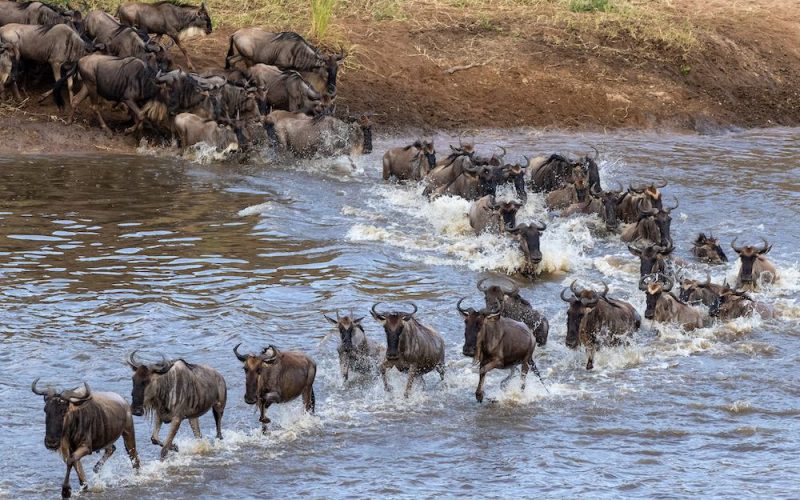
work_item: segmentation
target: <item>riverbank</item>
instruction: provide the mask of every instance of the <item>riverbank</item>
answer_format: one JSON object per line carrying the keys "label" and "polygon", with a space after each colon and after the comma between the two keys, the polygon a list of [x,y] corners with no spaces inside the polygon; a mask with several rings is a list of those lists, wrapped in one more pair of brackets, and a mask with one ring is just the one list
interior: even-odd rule
{"label": "riverbank", "polygon": [[[708,132],[735,127],[791,126],[800,124],[800,31],[800,4],[786,0],[760,0],[744,2],[681,0],[632,1],[626,0],[509,0],[491,3],[485,0],[447,0],[402,2],[363,0],[339,3],[322,45],[346,47],[349,55],[339,77],[338,113],[371,113],[378,133],[420,130],[529,127],[574,130],[597,130],[626,128]],[[93,129],[95,121],[87,105],[79,114],[86,130],[68,128],[59,123],[59,113],[51,104],[37,105],[32,97],[23,107],[7,104],[0,108],[0,152],[60,152],[65,146],[87,151],[98,148],[129,150],[137,145],[133,138],[108,138]],[[253,24],[276,30],[293,29],[306,33],[311,29],[300,6],[290,12],[272,11],[273,25],[258,5],[272,1],[255,2],[250,18],[230,14],[212,0],[208,4],[218,26],[212,36],[191,41],[188,48],[198,67],[222,66],[229,34],[240,25]],[[183,63],[178,51],[173,49],[177,62]]]}

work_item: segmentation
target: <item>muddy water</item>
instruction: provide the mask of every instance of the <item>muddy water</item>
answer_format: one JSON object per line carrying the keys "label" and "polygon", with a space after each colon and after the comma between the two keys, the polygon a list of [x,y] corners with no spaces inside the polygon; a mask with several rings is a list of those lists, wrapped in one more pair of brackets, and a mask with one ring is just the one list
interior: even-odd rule
{"label": "muddy water", "polygon": [[[121,449],[98,475],[90,473],[88,498],[235,498],[278,495],[292,497],[548,496],[796,496],[800,465],[799,306],[800,276],[800,130],[766,130],[707,137],[634,134],[574,135],[485,132],[482,148],[501,141],[515,155],[556,151],[583,152],[593,143],[602,151],[601,174],[605,182],[670,178],[666,192],[681,200],[671,227],[686,274],[703,276],[708,268],[692,262],[687,248],[695,232],[711,230],[727,244],[733,237],[755,242],[763,235],[775,244],[771,256],[782,271],[783,282],[758,295],[784,313],[781,320],[739,320],[689,333],[645,323],[630,346],[599,352],[593,373],[584,371],[585,355],[565,348],[565,307],[557,292],[573,279],[609,282],[613,295],[631,301],[643,312],[643,295],[636,289],[638,266],[616,236],[601,233],[592,217],[562,220],[545,215],[541,197],[533,196],[520,218],[547,221],[542,274],[534,281],[519,278],[524,294],[551,318],[550,342],[536,353],[548,390],[533,377],[523,392],[517,381],[500,390],[501,372],[488,377],[486,404],[475,403],[476,369],[461,356],[462,324],[453,306],[461,295],[477,302],[476,280],[490,273],[513,273],[522,260],[514,246],[497,237],[471,235],[465,214],[469,204],[459,200],[424,201],[417,187],[385,186],[380,180],[379,153],[359,161],[354,170],[347,162],[276,166],[228,164],[207,166],[163,157],[0,158],[0,334],[0,400],[4,405],[0,439],[0,497],[51,497],[57,496],[64,469],[59,456],[45,450],[43,403],[28,390],[34,377],[68,388],[85,379],[93,389],[115,391],[129,398],[131,386],[124,355],[134,349],[155,360],[160,352],[217,367],[228,380],[229,400],[224,419],[225,441],[195,440],[186,424],[179,434],[180,452],[161,463],[149,441],[150,423],[137,417],[136,428],[143,469],[134,475]],[[433,374],[406,401],[401,397],[404,377],[392,371],[393,394],[385,394],[381,383],[367,378],[346,386],[340,381],[335,351],[337,342],[321,313],[353,309],[362,316],[374,300],[417,302],[420,319],[438,329],[446,340],[447,375],[443,383]],[[299,402],[272,408],[272,428],[262,437],[254,410],[243,402],[243,373],[230,348],[240,341],[251,351],[270,343],[306,351],[318,361],[316,416],[303,415]],[[733,265],[709,269],[716,281],[735,275]],[[369,318],[364,320],[369,337],[383,339],[378,325]],[[214,435],[211,415],[200,419],[205,435]],[[405,141],[378,141],[376,152]],[[439,149],[452,138],[439,136]]]}

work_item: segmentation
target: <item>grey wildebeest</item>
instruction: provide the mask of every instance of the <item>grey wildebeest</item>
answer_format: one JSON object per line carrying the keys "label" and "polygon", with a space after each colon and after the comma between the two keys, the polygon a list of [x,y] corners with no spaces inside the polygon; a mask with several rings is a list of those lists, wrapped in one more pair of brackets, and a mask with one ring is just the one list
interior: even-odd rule
{"label": "grey wildebeest", "polygon": [[380,371],[386,392],[391,390],[387,377],[387,371],[393,367],[402,372],[408,372],[408,378],[405,389],[405,397],[409,396],[414,380],[433,370],[437,371],[443,381],[445,372],[444,361],[444,342],[441,336],[433,329],[419,322],[414,316],[417,311],[416,305],[412,304],[413,311],[409,313],[393,311],[384,313],[377,312],[377,303],[371,307],[371,313],[374,319],[383,325],[386,335],[387,345],[386,358],[380,366]]}
{"label": "grey wildebeest", "polygon": [[364,318],[356,318],[352,315],[340,316],[337,310],[335,319],[324,314],[325,319],[337,326],[340,337],[340,343],[337,349],[341,373],[344,381],[348,381],[351,371],[362,374],[374,373],[383,354],[383,347],[367,338],[361,322]]}
{"label": "grey wildebeest", "polygon": [[617,216],[617,209],[620,199],[624,196],[622,192],[622,186],[619,184],[619,190],[612,190],[600,191],[593,187],[590,191],[590,198],[586,201],[582,203],[574,203],[561,212],[561,217],[567,217],[574,214],[598,214],[605,224],[606,230],[611,231],[615,231],[619,225],[619,220]]}
{"label": "grey wildebeest", "polygon": [[[626,336],[639,329],[641,322],[641,317],[632,305],[624,301],[607,297],[608,289],[607,284],[603,283],[604,288],[603,292],[597,292],[593,290],[581,288],[580,290],[576,288],[576,280],[569,287],[563,289],[561,293],[561,299],[569,304],[567,312],[567,330],[566,343],[567,347],[574,349],[581,345],[586,346],[588,357],[586,369],[591,370],[594,365],[594,357],[597,347],[601,345],[618,345],[623,342]],[[571,296],[564,294],[571,291]]]}
{"label": "grey wildebeest", "polygon": [[465,298],[461,298],[457,304],[457,309],[464,318],[465,324],[465,339],[462,352],[465,356],[472,357],[479,366],[479,380],[475,395],[477,401],[482,402],[484,398],[484,384],[486,374],[495,369],[512,369],[509,378],[513,375],[513,370],[518,364],[521,368],[521,387],[524,391],[527,374],[530,368],[536,369],[533,358],[536,342],[530,330],[524,323],[502,316],[500,306],[496,302],[494,308],[476,311],[472,308],[462,309],[461,304]]}
{"label": "grey wildebeest", "polygon": [[760,284],[771,284],[779,281],[779,277],[776,267],[764,256],[770,251],[772,247],[766,239],[762,238],[763,246],[759,248],[749,245],[742,247],[736,247],[737,237],[731,243],[731,247],[739,256],[741,262],[736,284],[736,289],[743,289],[752,291],[758,289]]}
{"label": "grey wildebeest", "polygon": [[230,38],[229,48],[226,58],[225,68],[230,69],[239,61],[243,61],[248,67],[259,63],[276,66],[283,70],[295,70],[301,72],[304,78],[310,82],[319,93],[336,94],[336,80],[339,66],[345,55],[343,51],[337,54],[324,55],[297,33],[291,32],[274,33],[258,28],[243,28],[233,33]]}
{"label": "grey wildebeest", "polygon": [[273,142],[285,151],[299,157],[369,154],[372,150],[371,122],[366,116],[362,116],[356,121],[348,123],[329,115],[322,115],[310,117],[302,113],[294,113],[278,110],[270,113],[265,120],[265,125],[268,134]]}
{"label": "grey wildebeest", "polygon": [[664,247],[672,245],[672,238],[670,232],[671,223],[672,219],[670,213],[674,210],[678,208],[679,204],[676,198],[674,207],[662,208],[652,208],[647,210],[641,209],[638,221],[628,226],[621,234],[620,239],[624,242],[630,242],[639,241],[643,244],[652,243],[658,244]]}
{"label": "grey wildebeest", "polygon": [[672,264],[670,256],[674,250],[674,246],[670,244],[665,247],[653,244],[641,247],[637,247],[632,245],[628,245],[628,251],[640,259],[640,277],[645,275],[658,273],[664,275],[673,275]]}
{"label": "grey wildebeest", "polygon": [[528,171],[531,178],[531,188],[537,192],[549,192],[564,187],[572,178],[576,169],[582,170],[587,177],[588,187],[599,189],[600,185],[599,170],[596,163],[597,150],[594,159],[587,156],[578,160],[573,160],[558,154],[553,154],[547,158],[537,158],[531,161],[531,166]]}
{"label": "grey wildebeest", "polygon": [[637,221],[642,210],[647,211],[654,208],[658,209],[662,209],[662,195],[660,190],[667,186],[667,181],[663,181],[659,183],[652,183],[646,186],[642,186],[630,184],[627,192],[620,198],[618,208],[618,214],[621,220],[626,223],[632,223]]}
{"label": "grey wildebeest", "polygon": [[721,292],[717,300],[709,308],[709,316],[721,319],[719,320],[727,321],[743,317],[750,317],[757,313],[764,319],[770,319],[777,316],[775,309],[768,305],[762,302],[756,301],[744,291],[737,291],[726,286]]}
{"label": "grey wildebeest", "polygon": [[472,168],[474,165],[472,161],[475,152],[472,144],[462,144],[457,148],[450,144],[451,153],[444,158],[438,160],[435,167],[431,169],[425,177],[427,184],[423,194],[429,197],[437,189],[448,185],[464,172],[465,168]]}
{"label": "grey wildebeest", "polygon": [[426,190],[426,194],[431,198],[435,198],[439,196],[454,196],[463,198],[469,200],[476,200],[487,195],[495,195],[497,187],[505,183],[507,177],[505,169],[500,166],[479,166],[465,163],[462,171],[453,181],[446,185],[443,185],[431,191]]}
{"label": "grey wildebeest", "polygon": [[[46,64],[51,67],[56,82],[61,76],[61,67],[66,63],[77,63],[81,58],[102,47],[102,45],[85,40],[72,28],[63,24],[44,26],[17,24],[9,24],[0,28],[0,41],[15,46],[17,55],[26,60]],[[67,79],[70,98],[72,97],[72,78]]]}
{"label": "grey wildebeest", "polygon": [[242,344],[237,344],[233,350],[238,360],[243,363],[245,375],[245,402],[250,405],[257,404],[260,412],[259,420],[262,424],[262,430],[266,431],[266,425],[271,422],[266,413],[270,405],[283,403],[291,401],[302,395],[303,404],[305,411],[313,413],[315,409],[315,398],[313,386],[316,373],[316,363],[304,353],[289,351],[284,352],[271,345],[263,349],[262,354],[239,354],[238,347]]}
{"label": "grey wildebeest", "polygon": [[83,388],[64,391],[59,393],[52,388],[41,390],[37,389],[38,377],[31,385],[33,393],[44,397],[46,434],[44,441],[45,447],[51,450],[59,450],[67,468],[62,488],[62,498],[71,497],[70,474],[72,467],[76,469],[81,487],[87,486],[86,477],[80,460],[85,456],[103,449],[104,453],[94,468],[97,473],[103,465],[114,452],[116,448],[114,444],[121,435],[134,469],[139,469],[140,463],[136,448],[134,427],[130,407],[124,399],[116,393],[106,392],[92,392],[85,382]]}
{"label": "grey wildebeest", "polygon": [[589,189],[588,178],[584,172],[580,169],[576,167],[569,181],[563,187],[549,192],[545,198],[545,202],[548,208],[553,209],[563,209],[568,207],[572,204],[586,202],[589,195]]}
{"label": "grey wildebeest", "polygon": [[700,233],[697,238],[693,241],[692,246],[691,253],[701,261],[710,264],[721,264],[728,261],[727,257],[719,244],[719,240],[712,235],[707,236],[703,233]]}
{"label": "grey wildebeest", "polygon": [[703,316],[699,311],[682,301],[671,292],[674,282],[671,277],[658,274],[654,274],[641,277],[638,288],[646,293],[646,303],[645,318],[661,323],[674,323],[679,325],[687,331],[703,327]]}
{"label": "grey wildebeest", "polygon": [[518,286],[509,279],[504,279],[508,287],[496,284],[486,285],[487,277],[477,283],[478,290],[484,293],[485,307],[489,309],[499,305],[502,316],[524,323],[534,335],[538,346],[546,345],[549,332],[549,322],[543,314],[532,307],[531,303],[520,295]]}
{"label": "grey wildebeest", "polygon": [[129,26],[120,24],[114,17],[104,11],[93,10],[85,17],[85,24],[86,34],[96,42],[104,43],[106,54],[118,57],[136,57],[144,60],[152,54],[160,71],[169,71],[172,63],[168,53],[161,45],[148,39],[146,33],[142,34]]}
{"label": "grey wildebeest", "polygon": [[531,224],[523,223],[513,227],[506,227],[506,232],[510,234],[519,242],[520,248],[523,254],[524,262],[522,271],[529,274],[533,274],[543,258],[540,248],[540,240],[542,232],[548,227],[545,223],[537,223]]}
{"label": "grey wildebeest", "polygon": [[23,2],[0,0],[0,26],[12,23],[49,26],[57,24],[68,24],[79,32],[82,32],[81,13],[73,10],[67,11],[58,6],[37,1]]}
{"label": "grey wildebeest", "polygon": [[19,57],[16,48],[13,44],[2,42],[0,40],[0,98],[4,93],[7,85],[11,84],[15,99],[21,99],[17,84],[18,68],[18,63]]}
{"label": "grey wildebeest", "polygon": [[246,142],[241,129],[226,125],[189,113],[180,113],[173,119],[173,128],[179,139],[181,147],[186,148],[201,143],[214,147],[219,151],[235,151]]}
{"label": "grey wildebeest", "polygon": [[200,35],[207,35],[212,33],[212,21],[203,1],[199,7],[170,1],[161,1],[150,4],[134,2],[122,4],[119,8],[117,13],[120,23],[140,29],[150,34],[158,35],[158,39],[165,35],[170,37],[181,51],[186,59],[188,66],[194,70],[192,62],[182,43],[189,38]]}
{"label": "grey wildebeest", "polygon": [[433,140],[418,140],[408,146],[389,149],[384,155],[382,161],[382,176],[384,180],[388,180],[392,176],[399,181],[404,181],[408,180],[419,181],[426,177],[430,171],[436,167],[436,154]]}
{"label": "grey wildebeest", "polygon": [[516,213],[523,205],[515,201],[498,202],[493,195],[487,195],[472,203],[468,214],[470,225],[478,236],[485,231],[500,234],[509,226],[516,227]]}
{"label": "grey wildebeest", "polygon": [[[178,451],[173,441],[183,420],[188,419],[194,435],[198,439],[202,438],[198,418],[211,410],[215,421],[217,439],[222,439],[221,423],[226,404],[227,390],[225,380],[219,372],[206,365],[191,364],[181,359],[168,361],[164,360],[156,364],[147,365],[135,361],[135,351],[129,355],[127,362],[133,371],[132,380],[132,414],[139,416],[152,411],[154,423],[151,439],[152,444],[161,446],[161,458],[165,459],[169,450]],[[162,423],[171,423],[166,439],[162,442],[159,438],[159,433]]]}
{"label": "grey wildebeest", "polygon": [[725,288],[725,285],[718,285],[711,282],[710,274],[707,274],[705,281],[689,279],[683,279],[680,284],[679,298],[688,304],[692,305],[701,303],[707,306],[713,306],[718,300],[720,295]]}
{"label": "grey wildebeest", "polygon": [[302,112],[306,114],[316,114],[315,109],[321,105],[322,95],[315,90],[297,71],[281,71],[274,79],[265,82],[263,77],[259,79],[257,88],[263,88],[262,97],[271,110],[283,110],[293,112]]}
{"label": "grey wildebeest", "polygon": [[146,119],[157,125],[167,118],[168,91],[160,86],[156,79],[157,70],[142,60],[134,57],[120,58],[105,55],[93,54],[82,58],[70,68],[54,87],[54,99],[59,108],[63,108],[64,104],[60,91],[66,79],[77,73],[83,83],[83,87],[74,97],[71,102],[71,111],[67,122],[72,123],[77,107],[88,96],[101,126],[107,132],[111,132],[103,118],[98,105],[101,97],[109,101],[126,105],[134,119],[134,124],[124,132],[128,133],[140,129]]}

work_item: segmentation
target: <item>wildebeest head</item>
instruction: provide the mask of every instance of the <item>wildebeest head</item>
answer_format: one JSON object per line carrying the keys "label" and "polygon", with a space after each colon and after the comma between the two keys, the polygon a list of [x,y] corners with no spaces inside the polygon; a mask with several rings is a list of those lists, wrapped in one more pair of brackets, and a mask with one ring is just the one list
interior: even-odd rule
{"label": "wildebeest head", "polygon": [[665,247],[653,244],[647,246],[643,248],[638,248],[632,245],[628,246],[629,251],[634,255],[640,258],[640,276],[644,276],[650,274],[663,273],[667,270],[666,260],[674,250],[674,246],[670,243]]}
{"label": "wildebeest head", "polygon": [[243,367],[245,374],[245,394],[244,399],[247,404],[254,404],[258,401],[261,390],[260,384],[262,373],[276,366],[280,361],[282,354],[277,347],[270,345],[262,350],[261,355],[251,354],[241,354],[237,351],[241,343],[233,347],[233,351],[239,361],[243,363]]}
{"label": "wildebeest head", "polygon": [[578,202],[582,202],[586,201],[589,190],[589,180],[586,171],[582,165],[579,165],[575,167],[574,166],[571,177],[571,183],[575,190],[575,194]]}
{"label": "wildebeest head", "polygon": [[422,140],[420,144],[420,151],[425,157],[427,161],[429,169],[433,169],[436,165],[436,155],[435,148],[433,140]]}
{"label": "wildebeest head", "polygon": [[674,206],[666,208],[653,208],[646,210],[640,208],[640,221],[645,219],[652,218],[658,229],[660,237],[660,241],[658,243],[663,246],[672,245],[672,239],[670,234],[671,222],[672,219],[670,213],[679,207],[679,203],[676,198]]}
{"label": "wildebeest head", "polygon": [[503,166],[505,178],[513,184],[517,195],[524,205],[527,201],[527,193],[525,187],[525,177],[527,169],[530,165],[530,159],[525,155],[526,164],[522,165],[518,163],[512,164],[507,164]]}
{"label": "wildebeest head", "polygon": [[2,89],[8,81],[12,81],[16,79],[17,66],[17,62],[19,59],[16,44],[0,42],[0,89]]}
{"label": "wildebeest head", "polygon": [[172,58],[167,50],[157,42],[149,40],[145,42],[145,51],[147,55],[146,61],[152,66],[157,68],[158,71],[167,72],[172,68]]}
{"label": "wildebeest head", "polygon": [[170,361],[162,358],[162,361],[156,364],[148,365],[138,362],[135,357],[135,350],[128,357],[127,362],[133,371],[132,380],[132,394],[131,411],[134,416],[142,416],[144,413],[144,396],[146,388],[158,378],[166,373],[172,368],[174,361]]}
{"label": "wildebeest head", "polygon": [[325,315],[324,316],[327,320],[336,325],[339,331],[342,347],[345,352],[349,352],[353,350],[353,344],[352,340],[354,331],[357,328],[362,329],[361,322],[365,317],[355,318],[351,315],[339,316],[338,310],[335,319]]}
{"label": "wildebeest head", "polygon": [[753,267],[755,262],[759,257],[768,253],[772,247],[766,239],[762,237],[763,245],[760,249],[751,245],[747,245],[743,247],[736,247],[737,237],[731,243],[732,249],[739,255],[741,262],[741,266],[739,274],[740,281],[744,284],[750,284],[754,282],[756,277],[753,274]]}
{"label": "wildebeest head", "polygon": [[541,233],[548,227],[542,223],[538,223],[531,225],[523,223],[515,227],[506,227],[507,232],[511,233],[519,240],[521,249],[524,255],[526,263],[530,269],[540,263],[542,259],[542,254],[540,248],[540,239]]}
{"label": "wildebeest head", "polygon": [[358,139],[358,133],[354,134],[357,139],[352,142],[354,144],[359,144],[359,142],[363,145],[361,152],[364,154],[368,154],[372,153],[372,121],[365,115],[361,115],[357,120],[358,128],[353,131],[359,131],[361,136],[360,141]]}
{"label": "wildebeest head", "polygon": [[695,280],[686,278],[681,281],[679,295],[680,300],[690,304],[700,302],[709,305],[716,301],[718,297],[717,293],[711,289],[711,277],[708,273],[705,281]]}
{"label": "wildebeest head", "polygon": [[342,61],[346,56],[345,50],[341,47],[339,53],[320,57],[320,69],[323,71],[326,78],[326,89],[329,94],[336,95],[336,83],[339,67]]}
{"label": "wildebeest head", "polygon": [[476,353],[477,341],[478,335],[483,325],[486,315],[483,311],[470,308],[464,309],[460,306],[466,297],[459,299],[457,305],[457,309],[464,319],[465,327],[464,333],[465,339],[462,349],[462,355],[469,357],[474,357]]}
{"label": "wildebeest head", "polygon": [[489,284],[485,283],[491,278],[484,278],[478,281],[477,286],[478,290],[484,293],[486,308],[497,304],[502,308],[507,296],[517,296],[519,292],[519,287],[509,279],[504,279],[503,282],[509,286],[507,287],[497,284]]}
{"label": "wildebeest head", "polygon": [[607,230],[613,230],[617,228],[619,224],[617,213],[617,208],[623,196],[623,189],[622,185],[618,183],[618,190],[609,190],[603,191],[597,186],[591,185],[590,190],[592,196],[601,202],[601,219],[605,222]]}
{"label": "wildebeest head", "polygon": [[638,288],[646,293],[646,303],[645,318],[650,319],[654,319],[656,306],[662,293],[671,291],[674,283],[670,277],[662,274],[652,274],[641,277]]}
{"label": "wildebeest head", "polygon": [[711,235],[707,236],[703,233],[700,233],[693,243],[692,253],[701,260],[710,264],[720,264],[729,260],[719,244],[718,239]]}
{"label": "wildebeest head", "polygon": [[709,316],[714,317],[736,317],[744,315],[748,312],[752,312],[754,306],[754,302],[751,296],[743,291],[738,291],[731,289],[727,284],[716,300],[709,307]]}
{"label": "wildebeest head", "polygon": [[588,179],[588,184],[590,188],[600,189],[600,183],[599,170],[596,161],[599,157],[599,151],[593,146],[595,153],[593,157],[585,156],[584,157],[581,162],[586,171]]}
{"label": "wildebeest head", "polygon": [[642,202],[642,207],[646,209],[651,208],[662,209],[662,195],[660,190],[667,186],[668,182],[665,180],[658,183],[652,183],[648,185],[639,185],[629,184],[629,192],[640,195]]}
{"label": "wildebeest head", "polygon": [[197,11],[190,19],[188,26],[183,30],[185,31],[192,28],[198,28],[204,31],[206,35],[212,34],[212,22],[204,0]]}
{"label": "wildebeest head", "polygon": [[374,318],[383,325],[386,334],[387,344],[386,358],[389,360],[395,360],[399,358],[399,347],[400,339],[406,327],[406,323],[412,320],[413,316],[418,310],[416,305],[412,303],[413,311],[409,313],[393,311],[386,313],[381,313],[377,311],[378,302],[371,307],[371,313]]}
{"label": "wildebeest head", "polygon": [[44,409],[46,417],[45,421],[46,431],[44,441],[45,447],[52,450],[58,449],[62,440],[64,419],[70,405],[79,406],[92,398],[90,387],[84,381],[84,387],[81,389],[75,389],[57,393],[51,386],[44,390],[37,389],[37,385],[39,378],[33,381],[31,388],[33,393],[44,397],[45,405]]}
{"label": "wildebeest head", "polygon": [[[567,333],[565,342],[568,347],[573,349],[578,347],[580,343],[580,326],[583,319],[596,305],[602,296],[603,299],[608,291],[608,285],[604,283],[604,291],[599,293],[592,290],[583,288],[579,289],[576,287],[577,279],[571,283],[570,287],[565,287],[560,294],[561,299],[569,304],[567,312]],[[569,291],[571,295],[564,295]]]}

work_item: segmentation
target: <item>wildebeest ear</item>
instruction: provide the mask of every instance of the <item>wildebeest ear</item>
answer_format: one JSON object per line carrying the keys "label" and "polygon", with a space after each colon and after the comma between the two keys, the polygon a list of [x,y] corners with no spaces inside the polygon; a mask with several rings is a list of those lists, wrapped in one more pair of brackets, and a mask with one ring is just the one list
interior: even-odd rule
{"label": "wildebeest ear", "polygon": [[323,315],[325,319],[326,319],[330,322],[334,324],[338,324],[338,322],[337,320],[330,317],[324,314]]}
{"label": "wildebeest ear", "polygon": [[360,325],[361,321],[366,317],[359,317],[361,318],[354,319],[353,322],[354,323],[358,325]]}

